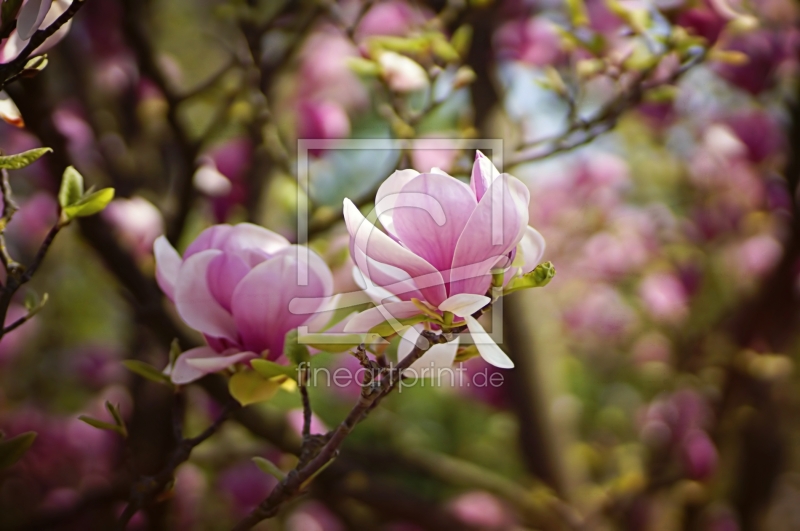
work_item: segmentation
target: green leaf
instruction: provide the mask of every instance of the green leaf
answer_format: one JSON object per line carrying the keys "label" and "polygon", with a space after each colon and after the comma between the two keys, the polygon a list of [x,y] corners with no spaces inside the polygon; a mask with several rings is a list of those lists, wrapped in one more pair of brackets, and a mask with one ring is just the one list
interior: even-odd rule
{"label": "green leaf", "polygon": [[[389,337],[395,334],[399,334],[405,329],[419,323],[431,320],[427,315],[419,315],[413,317],[401,319],[392,319],[392,321],[386,321],[370,329],[370,333],[376,334],[382,337]],[[395,330],[397,323],[400,323],[400,330]]]}
{"label": "green leaf", "polygon": [[454,32],[450,41],[451,44],[460,56],[465,56],[469,52],[470,44],[471,44],[473,31],[470,25],[465,24],[461,26]]}
{"label": "green leaf", "polygon": [[128,436],[127,428],[119,410],[119,405],[115,406],[108,401],[106,401],[105,406],[114,419],[116,424],[120,429],[123,436],[126,437]]}
{"label": "green leaf", "polygon": [[274,396],[281,384],[274,380],[266,379],[254,371],[246,371],[236,373],[229,379],[229,393],[243,406],[265,401]]}
{"label": "green leaf", "polygon": [[137,360],[125,360],[121,362],[127,369],[148,380],[158,383],[164,383],[172,385],[170,378],[154,367],[147,363]]}
{"label": "green leaf", "polygon": [[286,356],[293,364],[298,366],[304,363],[310,363],[310,355],[308,347],[304,344],[299,344],[297,338],[298,334],[296,329],[286,334],[284,351]]}
{"label": "green leaf", "polygon": [[286,376],[297,380],[297,372],[296,367],[292,366],[283,365],[267,360],[259,359],[255,359],[250,362],[253,369],[264,378],[270,379],[280,376]]}
{"label": "green leaf", "polygon": [[252,461],[257,465],[259,469],[281,481],[286,478],[286,474],[276,465],[270,461],[262,457],[252,457]]}
{"label": "green leaf", "polygon": [[311,334],[304,334],[302,344],[325,352],[336,353],[345,352],[362,343],[371,342],[367,339],[379,339],[376,337],[371,337],[366,334],[355,334],[339,335],[333,336],[332,334],[320,333],[315,333]]}
{"label": "green leaf", "polygon": [[127,436],[127,435],[120,426],[96,419],[85,415],[82,415],[77,418],[93,427],[104,430],[113,431],[120,434],[120,435]]}
{"label": "green leaf", "polygon": [[33,149],[14,155],[4,156],[0,156],[0,168],[10,170],[15,170],[23,168],[31,164],[47,153],[52,151],[52,149],[47,147]]}
{"label": "green leaf", "polygon": [[64,208],[64,212],[69,220],[78,217],[86,217],[97,213],[103,210],[111,201],[114,197],[115,192],[113,188],[105,188],[81,198],[76,202]]}
{"label": "green leaf", "polygon": [[0,440],[0,471],[16,463],[25,453],[35,441],[37,434],[31,431],[20,434],[12,438],[4,440]]}
{"label": "green leaf", "polygon": [[508,294],[517,290],[538,287],[542,287],[548,284],[555,275],[556,271],[552,263],[548,261],[539,265],[532,271],[520,277],[512,279],[506,286],[503,293]]}
{"label": "green leaf", "polygon": [[73,166],[69,166],[63,173],[62,180],[58,196],[59,204],[63,209],[79,201],[83,195],[84,188],[83,177]]}

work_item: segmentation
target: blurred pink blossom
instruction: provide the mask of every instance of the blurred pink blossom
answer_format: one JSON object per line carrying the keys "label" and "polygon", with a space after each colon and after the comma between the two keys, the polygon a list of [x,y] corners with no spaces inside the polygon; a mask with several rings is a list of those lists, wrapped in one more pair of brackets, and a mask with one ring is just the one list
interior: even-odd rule
{"label": "blurred pink blossom", "polygon": [[683,285],[677,277],[668,273],[653,273],[644,278],[640,285],[639,294],[646,311],[656,320],[674,323],[683,320],[688,313],[688,296]]}
{"label": "blurred pink blossom", "polygon": [[504,530],[513,527],[515,520],[512,516],[512,511],[499,499],[486,491],[472,491],[458,496],[448,503],[449,510],[460,520],[469,526],[487,530]]}
{"label": "blurred pink blossom", "polygon": [[101,214],[114,228],[124,245],[138,257],[145,257],[150,255],[156,238],[164,233],[164,222],[161,212],[151,203],[142,197],[136,196],[129,199],[119,198],[112,201]]}

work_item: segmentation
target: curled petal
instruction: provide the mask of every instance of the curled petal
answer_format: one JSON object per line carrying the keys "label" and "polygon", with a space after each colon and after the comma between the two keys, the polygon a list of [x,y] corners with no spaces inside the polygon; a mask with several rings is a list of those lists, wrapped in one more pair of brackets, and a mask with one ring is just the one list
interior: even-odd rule
{"label": "curled petal", "polygon": [[397,236],[394,231],[393,216],[393,211],[396,200],[402,188],[409,182],[420,174],[416,170],[407,169],[405,170],[397,170],[387,179],[381,185],[378,190],[375,199],[375,210],[379,220],[387,233],[397,238]]}
{"label": "curled petal", "polygon": [[182,264],[182,260],[179,254],[164,236],[159,236],[154,243],[154,255],[156,262],[156,279],[161,289],[168,298],[173,301],[175,297],[174,293],[179,271]]}
{"label": "curled petal", "polygon": [[27,0],[20,9],[17,21],[17,29],[20,39],[27,40],[37,31],[42,24],[51,6],[51,0]]}
{"label": "curled petal", "polygon": [[185,352],[178,357],[174,366],[170,372],[170,377],[173,383],[177,385],[184,385],[203,377],[204,375],[220,371],[237,363],[251,359],[257,356],[251,352],[244,352],[227,356],[218,354],[208,347],[198,347]]}
{"label": "curled petal", "polygon": [[424,298],[409,275],[401,269],[373,260],[351,242],[350,249],[352,259],[355,264],[353,275],[356,284],[370,296],[374,303],[382,303],[388,300],[408,300],[415,298],[422,300]]}
{"label": "curled petal", "polygon": [[175,291],[175,305],[180,316],[189,326],[207,335],[236,341],[238,337],[233,317],[217,300],[213,295],[208,284],[208,271],[213,260],[223,253],[218,250],[209,250],[200,252],[184,261],[179,271]]}
{"label": "curled petal", "polygon": [[501,350],[491,337],[483,328],[476,319],[470,316],[465,316],[464,318],[472,338],[482,358],[488,363],[499,368],[513,368],[515,363]]}
{"label": "curled petal", "polygon": [[438,306],[440,311],[448,311],[459,317],[465,317],[473,314],[488,305],[492,301],[489,297],[482,295],[462,293],[450,297]]}
{"label": "curled petal", "polygon": [[290,246],[290,242],[284,237],[267,229],[251,223],[238,223],[226,235],[220,247],[223,251],[236,253],[242,255],[249,265],[253,267]]}
{"label": "curled petal", "polygon": [[[415,377],[437,377],[436,370],[450,368],[454,362],[460,340],[457,336],[454,340],[447,343],[434,345],[409,367],[404,372],[405,375]],[[410,327],[402,334],[400,343],[398,345],[397,356],[399,362],[405,359],[412,351],[417,342],[421,336],[419,327]]]}
{"label": "curled petal", "polygon": [[226,224],[218,224],[210,227],[202,231],[186,249],[184,253],[184,259],[187,259],[197,253],[211,249],[220,249],[228,234],[234,228],[230,225]]}
{"label": "curled petal", "polygon": [[472,170],[470,186],[478,202],[481,200],[486,192],[494,181],[500,174],[490,159],[484,156],[482,152],[476,150],[476,158]]}
{"label": "curled petal", "polygon": [[402,301],[404,302],[392,302],[366,310],[351,318],[344,328],[344,332],[351,333],[366,333],[376,326],[388,321],[410,318],[418,315],[421,313],[418,307],[412,302]]}
{"label": "curled petal", "polygon": [[520,251],[522,252],[523,257],[522,274],[526,274],[534,269],[540,263],[544,253],[546,245],[543,236],[536,230],[533,227],[527,226],[523,237],[519,244]]}
{"label": "curled petal", "polygon": [[494,181],[473,212],[456,247],[451,276],[450,295],[461,293],[473,293],[482,294],[486,292],[491,282],[491,269],[496,262],[514,248],[524,235],[528,222],[529,191],[521,181],[507,174],[502,174]]}
{"label": "curled petal", "polygon": [[24,127],[24,122],[19,109],[15,103],[5,91],[0,91],[0,116],[5,122],[20,128]]}
{"label": "curled petal", "polygon": [[[414,283],[431,304],[438,305],[446,298],[446,291],[442,276],[438,270],[425,260],[402,246],[384,233],[380,231],[362,215],[358,208],[348,199],[344,199],[344,215],[346,224],[354,246],[371,259],[395,267],[404,271],[413,279]],[[358,264],[361,270],[365,268]]]}

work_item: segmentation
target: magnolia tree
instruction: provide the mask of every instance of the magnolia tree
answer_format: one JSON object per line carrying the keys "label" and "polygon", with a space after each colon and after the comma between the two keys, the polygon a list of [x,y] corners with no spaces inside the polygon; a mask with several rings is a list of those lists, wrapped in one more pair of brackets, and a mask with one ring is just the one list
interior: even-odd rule
{"label": "magnolia tree", "polygon": [[800,229],[796,220],[800,121],[797,103],[798,7],[787,0],[368,1],[2,0],[0,9],[0,162],[3,205],[0,232],[0,529],[592,529],[791,530],[799,526],[795,411],[800,395],[793,369],[797,342]]}

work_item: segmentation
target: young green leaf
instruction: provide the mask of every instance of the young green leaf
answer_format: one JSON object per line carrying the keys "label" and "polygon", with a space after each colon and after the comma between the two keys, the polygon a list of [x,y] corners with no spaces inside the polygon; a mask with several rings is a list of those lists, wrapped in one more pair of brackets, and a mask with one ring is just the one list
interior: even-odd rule
{"label": "young green leaf", "polygon": [[517,290],[538,287],[542,287],[548,284],[555,275],[556,271],[555,268],[551,262],[546,262],[539,265],[532,271],[520,277],[512,279],[506,286],[503,293],[508,294]]}
{"label": "young green leaf", "polygon": [[82,415],[77,418],[93,427],[104,430],[113,431],[120,434],[124,437],[128,436],[127,435],[120,426],[96,419],[85,415]]}
{"label": "young green leaf", "polygon": [[170,346],[169,357],[169,366],[173,367],[178,358],[182,353],[180,345],[178,339],[174,338]]}
{"label": "young green leaf", "polygon": [[105,401],[105,406],[114,419],[116,424],[120,429],[123,436],[126,437],[128,435],[126,426],[124,421],[119,410],[119,406],[115,406],[108,401]]}
{"label": "young green leaf", "polygon": [[63,209],[79,201],[83,195],[84,188],[83,177],[73,166],[69,166],[63,173],[62,180],[58,196],[59,204]]}
{"label": "young green leaf", "polygon": [[125,360],[121,362],[127,369],[144,378],[157,383],[165,383],[171,385],[171,381],[169,377],[151,365],[138,360]]}
{"label": "young green leaf", "polygon": [[52,149],[47,147],[33,149],[14,155],[4,156],[0,156],[0,168],[10,170],[15,170],[23,168],[31,164],[47,153],[52,151]]}
{"label": "young green leaf", "polygon": [[229,393],[243,406],[265,401],[274,396],[281,384],[277,381],[266,379],[254,371],[247,371],[234,374],[229,381]]}
{"label": "young green leaf", "polygon": [[286,376],[293,379],[297,379],[296,367],[283,365],[271,361],[260,359],[251,360],[251,365],[255,371],[263,377],[268,379],[280,376]]}
{"label": "young green leaf", "polygon": [[362,343],[370,342],[380,339],[378,336],[366,334],[345,334],[335,335],[324,333],[315,333],[311,334],[304,334],[302,344],[325,352],[336,353],[345,352]]}
{"label": "young green leaf", "polygon": [[272,462],[262,457],[252,457],[252,461],[257,465],[259,469],[281,481],[286,478],[286,474]]}
{"label": "young green leaf", "polygon": [[111,201],[114,197],[115,192],[113,188],[105,188],[81,198],[76,202],[65,207],[63,210],[69,220],[73,219],[77,217],[86,217],[97,213],[103,210]]}
{"label": "young green leaf", "polygon": [[16,463],[25,453],[33,443],[37,436],[36,432],[26,432],[9,439],[0,440],[0,471]]}
{"label": "young green leaf", "polygon": [[307,346],[303,344],[299,344],[297,338],[298,337],[297,330],[295,329],[286,334],[285,341],[285,355],[294,365],[298,365],[310,362],[310,354]]}

